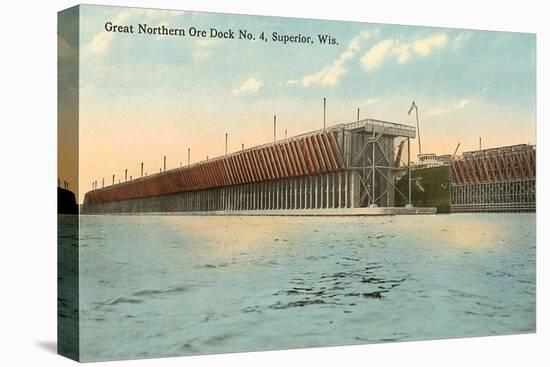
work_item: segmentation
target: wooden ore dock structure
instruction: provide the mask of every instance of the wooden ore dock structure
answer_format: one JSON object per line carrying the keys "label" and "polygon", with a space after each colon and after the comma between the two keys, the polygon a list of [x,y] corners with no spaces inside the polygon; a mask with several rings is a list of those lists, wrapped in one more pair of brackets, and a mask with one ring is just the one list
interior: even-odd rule
{"label": "wooden ore dock structure", "polygon": [[[410,205],[410,197],[404,202],[408,204],[395,208],[395,194],[406,198],[409,193],[395,190],[396,177],[403,175],[403,171],[410,170],[410,139],[415,138],[415,127],[391,122],[369,119],[341,124],[246,149],[212,159],[92,190],[86,193],[82,207],[83,214],[161,213],[232,215],[374,215],[397,214],[435,214],[436,208],[415,208]],[[407,162],[403,162],[405,145],[408,151]]]}

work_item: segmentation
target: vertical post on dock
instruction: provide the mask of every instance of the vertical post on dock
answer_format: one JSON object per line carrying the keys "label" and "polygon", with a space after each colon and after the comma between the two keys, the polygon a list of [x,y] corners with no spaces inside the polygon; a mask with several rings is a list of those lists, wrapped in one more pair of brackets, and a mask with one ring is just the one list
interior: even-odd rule
{"label": "vertical post on dock", "polygon": [[225,155],[227,155],[228,151],[228,133],[226,133],[225,136]]}
{"label": "vertical post on dock", "polygon": [[125,183],[127,180],[127,171],[129,170],[125,169]]}
{"label": "vertical post on dock", "polygon": [[164,165],[163,168],[164,166],[164,171],[166,171],[166,156],[164,156]]}
{"label": "vertical post on dock", "polygon": [[143,177],[144,171],[144,164],[145,163],[141,162],[141,177]]}
{"label": "vertical post on dock", "polygon": [[326,129],[326,98],[323,98],[323,131],[327,130]]}
{"label": "vertical post on dock", "polygon": [[274,142],[276,142],[276,115],[274,115],[274,125],[273,130]]}
{"label": "vertical post on dock", "polygon": [[376,161],[375,155],[376,147],[376,143],[377,145],[376,139],[375,128],[373,124],[372,129],[373,129],[372,136],[373,141],[372,142],[372,191],[371,189],[372,200],[371,207],[376,207],[376,201],[375,192],[376,194],[375,185],[375,175],[376,165],[375,167]]}
{"label": "vertical post on dock", "polygon": [[357,108],[357,123],[360,119],[360,108]]}
{"label": "vertical post on dock", "polygon": [[106,179],[102,178],[102,188],[104,188],[104,180]]}
{"label": "vertical post on dock", "polygon": [[411,184],[412,180],[411,173],[411,162],[410,157],[411,159],[410,146],[410,137],[407,138],[408,159],[407,168],[408,166],[408,203],[407,207],[412,207],[411,196]]}
{"label": "vertical post on dock", "polygon": [[189,167],[190,163],[190,148],[188,148],[188,160],[187,164]]}
{"label": "vertical post on dock", "polygon": [[112,183],[114,186],[115,182],[115,174],[113,174],[112,177]]}

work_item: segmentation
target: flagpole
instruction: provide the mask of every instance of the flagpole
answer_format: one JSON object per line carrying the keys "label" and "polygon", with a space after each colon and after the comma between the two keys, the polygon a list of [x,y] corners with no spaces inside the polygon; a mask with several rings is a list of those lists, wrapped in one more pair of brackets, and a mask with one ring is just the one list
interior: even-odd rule
{"label": "flagpole", "polygon": [[416,104],[415,105],[416,118],[417,126],[418,141],[419,147],[419,155],[421,155],[422,154],[421,149],[421,143],[420,132],[419,125],[418,112],[418,108]]}
{"label": "flagpole", "polygon": [[420,155],[422,154],[421,149],[421,143],[420,134],[419,123],[418,112],[418,108],[414,100],[413,100],[410,108],[408,112],[409,116],[413,109],[415,110],[417,127],[417,134],[418,138],[419,150],[418,154]]}

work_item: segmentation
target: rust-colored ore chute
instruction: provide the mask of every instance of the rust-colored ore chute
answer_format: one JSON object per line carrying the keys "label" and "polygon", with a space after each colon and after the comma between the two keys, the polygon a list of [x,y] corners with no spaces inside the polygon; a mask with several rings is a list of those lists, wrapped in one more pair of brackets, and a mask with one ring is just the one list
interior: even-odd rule
{"label": "rust-colored ore chute", "polygon": [[451,165],[452,189],[451,198],[451,212],[528,212],[536,210],[536,152],[534,146],[525,144],[469,152],[465,152],[461,157],[453,160]]}
{"label": "rust-colored ore chute", "polygon": [[388,122],[368,119],[348,124],[343,124],[255,147],[187,166],[173,169],[95,190],[86,193],[83,206],[83,213],[185,212],[210,212],[320,209],[374,207],[390,207],[394,205],[393,179],[405,169],[396,158],[396,143],[415,137],[414,127]]}

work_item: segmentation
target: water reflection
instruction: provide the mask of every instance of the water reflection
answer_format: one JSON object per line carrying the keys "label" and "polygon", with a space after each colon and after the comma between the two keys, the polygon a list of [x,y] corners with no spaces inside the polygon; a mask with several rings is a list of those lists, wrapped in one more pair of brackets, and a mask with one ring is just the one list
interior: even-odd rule
{"label": "water reflection", "polygon": [[82,357],[88,360],[271,349],[513,333],[533,331],[535,327],[535,216],[528,214],[417,217],[350,218],[270,217],[84,216],[81,223],[81,315]]}

